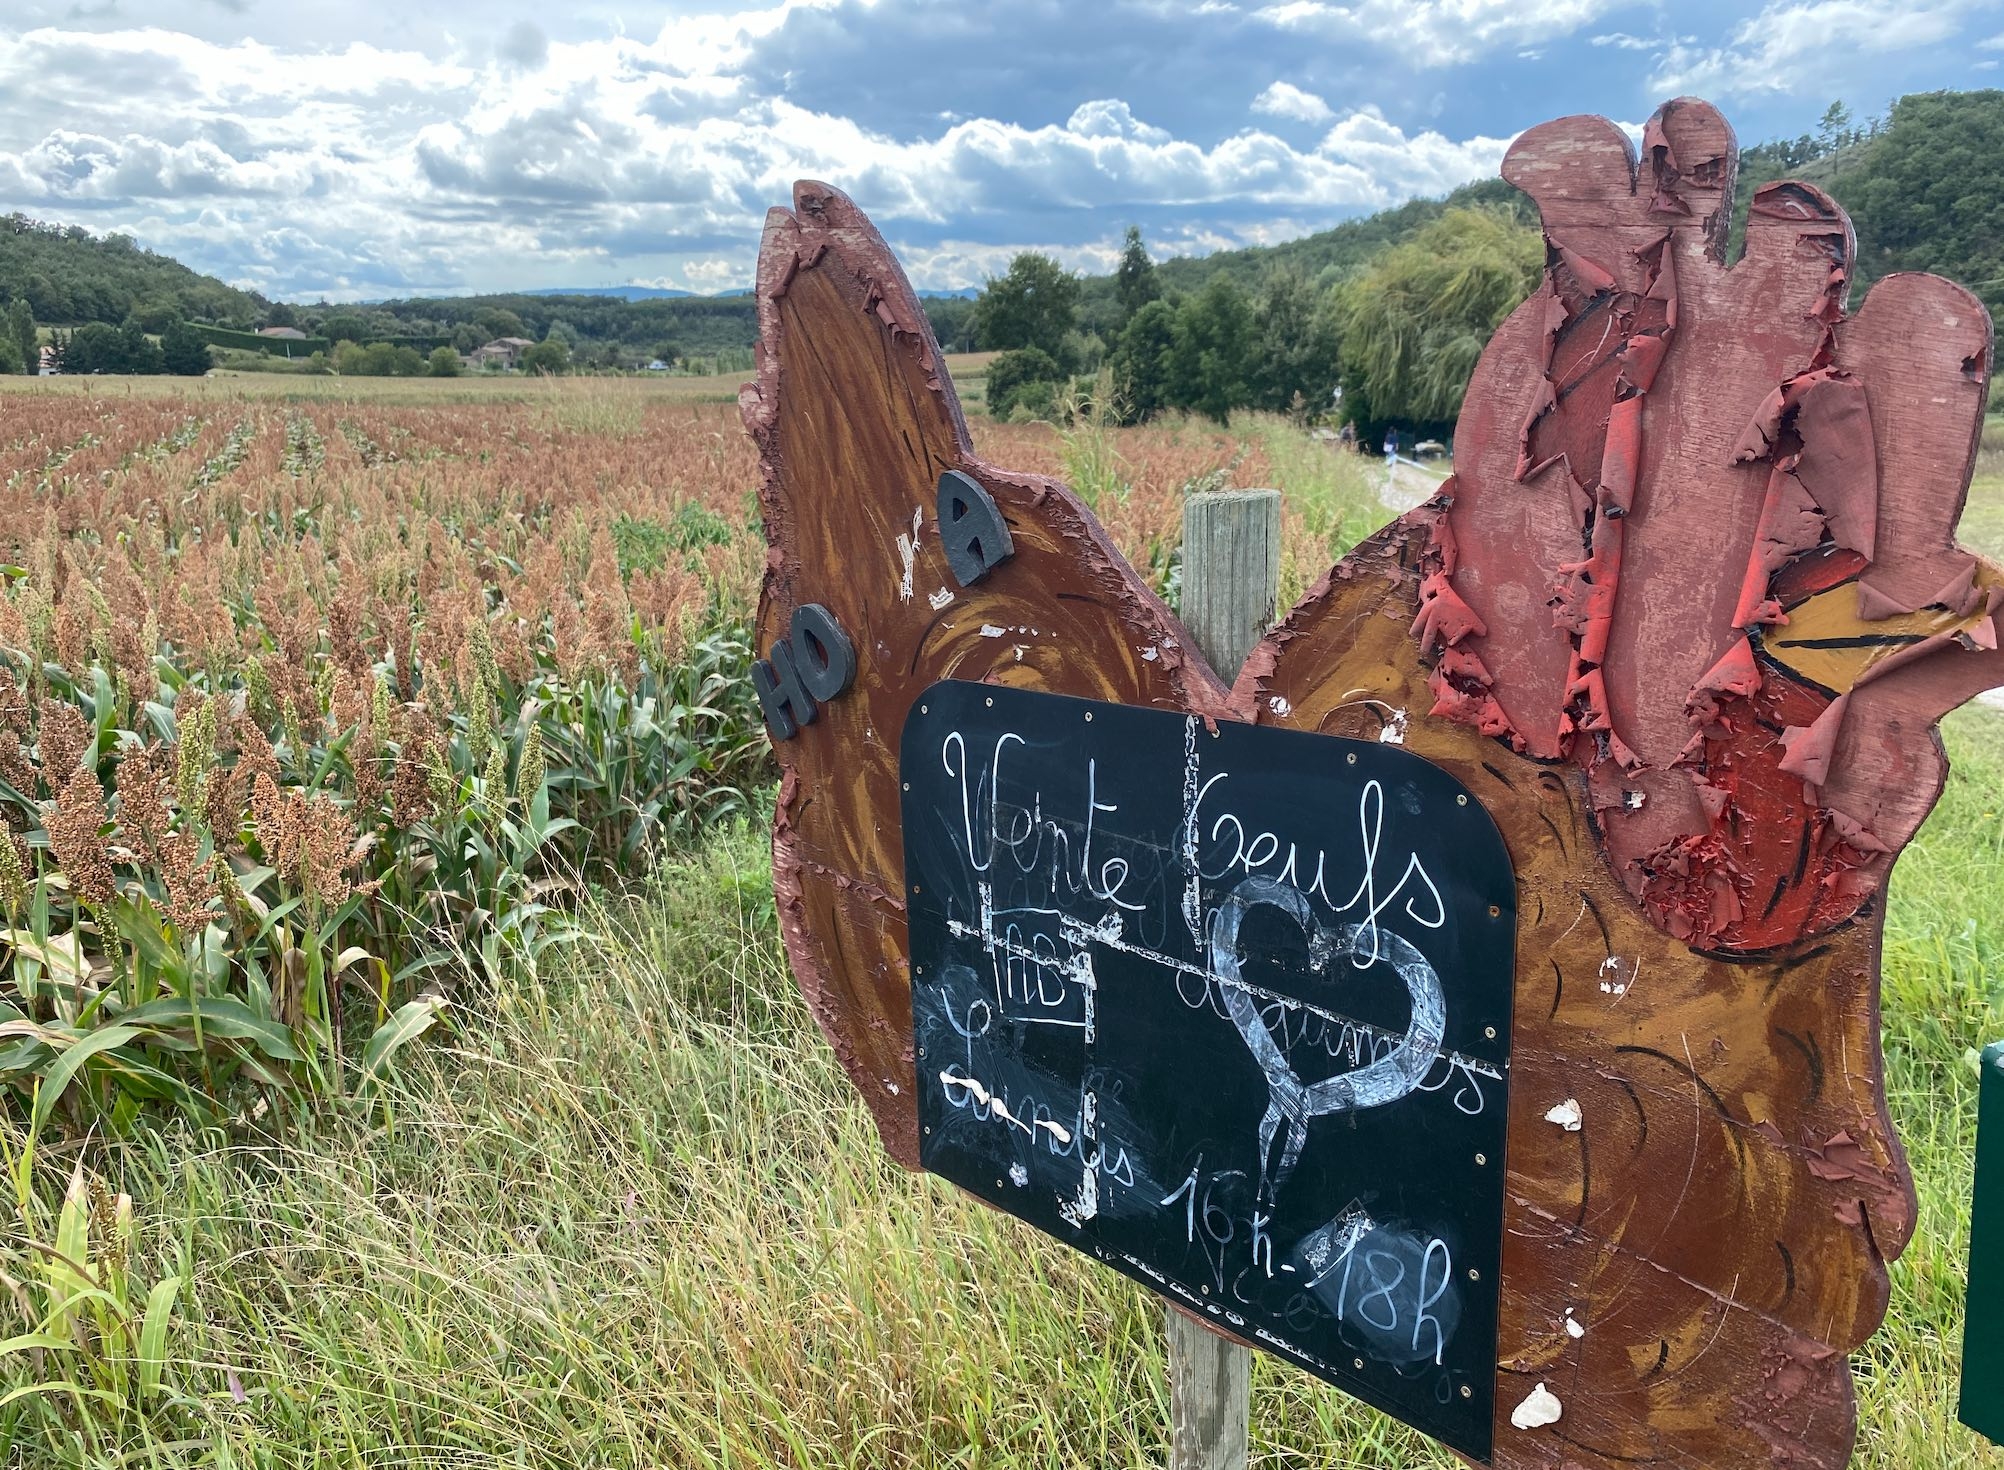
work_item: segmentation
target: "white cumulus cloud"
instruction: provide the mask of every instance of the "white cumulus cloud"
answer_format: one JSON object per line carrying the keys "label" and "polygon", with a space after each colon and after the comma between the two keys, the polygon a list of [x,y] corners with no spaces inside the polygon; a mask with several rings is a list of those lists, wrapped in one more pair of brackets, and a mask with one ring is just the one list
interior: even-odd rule
{"label": "white cumulus cloud", "polygon": [[1567,37],[1615,8],[1615,0],[1349,0],[1283,0],[1254,12],[1257,18],[1276,27],[1333,40],[1375,43],[1422,66],[1439,66],[1466,62],[1497,51]]}
{"label": "white cumulus cloud", "polygon": [[1873,61],[1888,54],[1938,46],[1956,36],[1966,16],[1988,0],[1777,0],[1736,26],[1723,46],[1707,46],[1681,39],[1664,52],[1650,84],[1664,94],[1693,93],[1718,99],[1766,94],[1829,95],[1833,75],[1842,70],[1868,69]]}
{"label": "white cumulus cloud", "polygon": [[1506,140],[1402,129],[1372,107],[1339,115],[1314,91],[1275,81],[1254,99],[1256,113],[1322,131],[1319,142],[1294,142],[1254,126],[1203,138],[1180,133],[1163,102],[1090,94],[1047,123],[941,111],[928,126],[891,130],[793,99],[746,69],[756,46],[788,17],[831,12],[839,0],[795,0],[766,10],[670,20],[657,35],[573,39],[554,26],[498,23],[485,38],[440,54],[353,41],[332,52],[162,30],[0,30],[0,94],[39,97],[47,106],[0,111],[0,207],[129,232],[202,268],[273,295],[345,297],[657,279],[709,291],[749,283],[763,213],[801,177],[820,177],[853,193],[901,251],[922,286],[977,284],[1021,248],[1045,248],[1076,268],[1106,269],[1127,220],[1144,220],[1156,249],[1199,250],[1272,240],[1493,173]]}
{"label": "white cumulus cloud", "polygon": [[1326,122],[1335,115],[1322,97],[1282,81],[1275,81],[1261,92],[1252,103],[1253,111],[1312,124]]}

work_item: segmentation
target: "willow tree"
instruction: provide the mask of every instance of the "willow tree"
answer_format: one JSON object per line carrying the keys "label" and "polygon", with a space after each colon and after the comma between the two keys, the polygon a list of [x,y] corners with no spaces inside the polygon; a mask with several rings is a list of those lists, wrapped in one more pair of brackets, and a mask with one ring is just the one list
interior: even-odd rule
{"label": "willow tree", "polygon": [[1452,425],[1478,357],[1492,332],[1537,286],[1544,261],[1540,232],[1507,209],[1453,208],[1371,262],[1365,270],[1337,289],[1346,414],[1370,433],[1390,424],[1442,430]]}

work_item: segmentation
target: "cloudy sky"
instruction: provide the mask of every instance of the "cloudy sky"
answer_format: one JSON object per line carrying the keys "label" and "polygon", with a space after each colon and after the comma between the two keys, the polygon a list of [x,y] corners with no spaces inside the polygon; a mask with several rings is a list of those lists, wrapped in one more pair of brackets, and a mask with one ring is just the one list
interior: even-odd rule
{"label": "cloudy sky", "polygon": [[641,282],[711,291],[748,284],[761,214],[803,174],[840,184],[874,215],[921,288],[975,285],[1021,247],[1046,248],[1078,268],[1106,268],[1129,221],[1142,224],[1158,254],[1274,240],[1492,173],[1510,136],[1547,116],[1593,110],[1635,124],[1663,97],[1695,92],[1723,104],[1746,142],[1809,130],[1833,97],[1867,116],[1906,90],[1992,85],[2004,50],[2004,0],[1774,0],[1764,8],[1687,0],[732,0],[649,4],[610,0],[7,0],[0,8],[0,208],[126,233],[230,281],[290,300]]}

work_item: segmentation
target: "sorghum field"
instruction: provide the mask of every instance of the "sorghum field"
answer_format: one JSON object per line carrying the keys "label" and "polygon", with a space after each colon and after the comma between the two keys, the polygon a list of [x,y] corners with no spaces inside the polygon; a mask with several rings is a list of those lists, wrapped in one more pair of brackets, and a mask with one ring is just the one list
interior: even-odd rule
{"label": "sorghum field", "polygon": [[[0,1142],[9,1193],[0,1250],[0,1447],[11,1463],[257,1466],[1143,1466],[1163,1460],[1167,1412],[1157,1308],[1137,1290],[951,1191],[889,1167],[785,974],[764,848],[771,768],[745,670],[762,543],[731,383],[389,383],[275,379],[6,383],[0,402]],[[1974,1120],[1973,1048],[2004,1031],[2003,718],[1973,709],[1947,726],[1958,775],[1895,879],[1886,949],[1888,1085],[1921,1182],[1922,1234],[1896,1268],[1893,1318],[1860,1359],[1862,1466],[1999,1465],[1951,1422]],[[1106,429],[1085,416],[1070,430],[976,422],[984,455],[1070,479],[1134,563],[1174,600],[1182,497],[1194,488],[1278,483],[1287,493],[1287,598],[1385,515],[1371,468],[1280,421]],[[1255,1368],[1256,1464],[1443,1466],[1412,1434],[1265,1360]],[[2004,450],[1985,452],[1970,538],[2004,550]]]}

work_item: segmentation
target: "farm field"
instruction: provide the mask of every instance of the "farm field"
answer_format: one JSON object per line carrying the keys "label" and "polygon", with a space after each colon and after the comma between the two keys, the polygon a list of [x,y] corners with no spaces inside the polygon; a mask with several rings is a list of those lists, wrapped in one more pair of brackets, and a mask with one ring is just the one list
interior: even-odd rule
{"label": "farm field", "polygon": [[[175,397],[198,401],[258,398],[426,404],[539,401],[570,402],[581,399],[640,407],[658,403],[734,403],[747,372],[703,376],[663,375],[560,379],[504,374],[470,374],[455,378],[409,377],[348,377],[280,372],[250,372],[219,369],[202,378],[101,376],[40,378],[0,375],[0,394],[78,394],[93,398]],[[966,400],[979,403],[988,366],[998,353],[946,354],[949,369]]]}
{"label": "farm field", "polygon": [[[355,380],[252,375],[201,380],[0,381],[0,807],[18,842],[0,842],[9,955],[0,990],[0,1135],[15,1196],[0,1248],[17,1308],[64,1284],[42,1246],[62,1240],[120,1283],[121,1304],[79,1307],[71,1337],[1,1358],[0,1430],[19,1464],[1141,1467],[1164,1461],[1167,1417],[1159,1308],[1139,1290],[936,1182],[892,1168],[793,987],[776,939],[765,837],[771,774],[744,670],[762,546],[733,380]],[[1893,880],[1885,953],[1887,1082],[1921,1188],[1921,1231],[1896,1267],[1890,1321],[1859,1359],[1861,1467],[2004,1466],[1952,1422],[1975,1107],[1974,1049],[2003,1032],[2004,717],[1970,709],[1944,727],[1956,773]],[[1182,495],[1199,486],[1277,484],[1286,492],[1284,601],[1383,518],[1374,469],[1275,420],[1058,430],[975,422],[984,455],[1076,484],[1143,575],[1174,597]],[[1263,1358],[1255,1365],[1255,1465],[1433,1467],[1453,1462],[1352,1400]],[[1965,539],[2004,554],[2004,435],[1986,436]]]}

